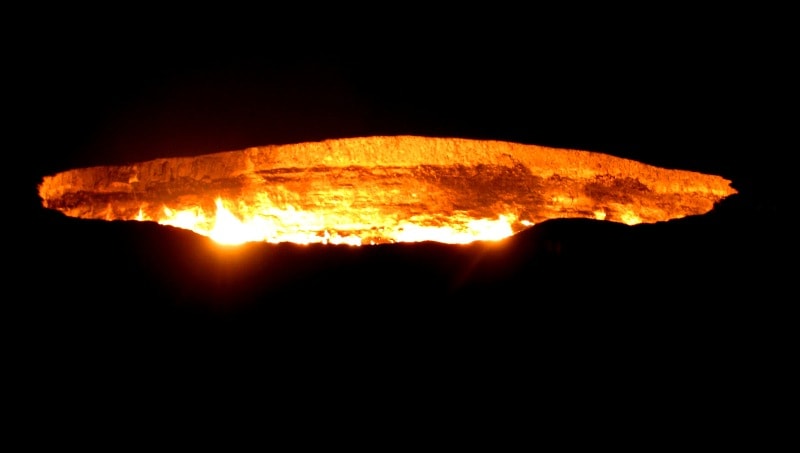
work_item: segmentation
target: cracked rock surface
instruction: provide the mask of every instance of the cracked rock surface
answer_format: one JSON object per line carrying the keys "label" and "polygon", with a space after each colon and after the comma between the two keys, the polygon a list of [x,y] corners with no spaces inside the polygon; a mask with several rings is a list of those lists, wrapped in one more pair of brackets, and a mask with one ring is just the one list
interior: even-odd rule
{"label": "cracked rock surface", "polygon": [[537,223],[551,218],[588,218],[627,223],[651,223],[706,213],[724,198],[737,192],[724,177],[690,171],[661,168],[600,153],[497,141],[409,136],[373,136],[251,148],[190,157],[164,158],[118,166],[102,166],[75,169],[44,177],[38,189],[43,205],[72,217],[130,221],[142,213],[155,220],[165,206],[174,209],[197,207],[212,211],[216,197],[251,205],[266,202],[281,209],[326,213],[332,219],[369,224],[377,215],[403,221],[420,216],[447,218],[457,212],[473,218],[487,218],[510,212],[518,219]]}

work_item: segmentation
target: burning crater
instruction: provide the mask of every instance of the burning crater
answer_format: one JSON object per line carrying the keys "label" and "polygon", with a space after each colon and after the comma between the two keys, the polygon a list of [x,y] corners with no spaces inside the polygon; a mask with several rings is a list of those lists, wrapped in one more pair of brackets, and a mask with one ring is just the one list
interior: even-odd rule
{"label": "burning crater", "polygon": [[660,222],[709,212],[717,202],[737,192],[725,178],[690,171],[666,169],[599,153],[497,141],[409,136],[375,136],[252,148],[191,157],[165,158],[121,166],[102,166],[70,170],[43,178],[38,190],[44,206],[77,218],[114,220],[147,221],[188,229],[221,243],[266,242],[323,243],[355,245],[427,241],[458,243],[505,238],[544,220],[560,218],[588,218],[630,224]]}

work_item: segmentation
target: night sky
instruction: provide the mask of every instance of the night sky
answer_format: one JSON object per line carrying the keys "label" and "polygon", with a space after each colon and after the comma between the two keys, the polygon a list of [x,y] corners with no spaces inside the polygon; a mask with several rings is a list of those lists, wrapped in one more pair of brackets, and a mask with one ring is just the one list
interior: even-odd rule
{"label": "night sky", "polygon": [[[784,124],[765,120],[770,106],[781,101],[780,83],[785,74],[775,51],[737,29],[733,22],[719,20],[709,29],[712,12],[664,12],[660,15],[598,20],[591,10],[515,14],[511,11],[475,11],[443,15],[405,11],[371,20],[342,20],[342,12],[272,18],[226,19],[195,10],[196,20],[144,16],[134,25],[98,21],[41,23],[40,29],[49,38],[34,48],[12,49],[18,79],[8,87],[21,123],[17,131],[38,148],[31,179],[80,165],[115,164],[171,155],[190,155],[252,146],[365,135],[400,134],[486,138],[599,151],[667,167],[694,169],[730,177],[738,186],[758,192],[767,165],[753,163],[747,153],[772,154],[769,143]],[[743,68],[759,68],[757,77]]]}
{"label": "night sky", "polygon": [[[625,370],[636,357],[644,371],[683,355],[701,372],[711,370],[708,357],[725,366],[755,357],[751,346],[783,331],[766,327],[781,310],[787,270],[775,264],[788,239],[779,228],[778,180],[766,176],[781,144],[775,134],[784,124],[764,121],[767,106],[781,98],[775,83],[781,69],[764,47],[713,12],[596,20],[595,12],[474,12],[466,17],[405,11],[390,17],[340,21],[318,12],[313,19],[256,16],[244,21],[206,12],[203,18],[173,17],[133,23],[39,24],[48,39],[32,50],[13,50],[15,81],[5,86],[14,102],[17,125],[12,130],[28,171],[19,172],[26,223],[22,287],[15,293],[33,332],[38,332],[47,358],[74,349],[102,352],[96,338],[125,351],[163,351],[154,344],[168,344],[172,351],[198,350],[245,331],[257,345],[276,344],[321,356],[339,347],[371,354],[411,350],[431,361],[444,350],[465,358],[468,349],[483,357],[530,359],[533,353],[552,365],[570,355],[590,369],[602,366]],[[501,248],[465,249],[428,244],[364,250],[255,245],[234,256],[210,249],[205,238],[155,225],[77,221],[41,209],[35,188],[42,176],[81,166],[122,164],[168,156],[186,156],[263,145],[359,136],[396,134],[491,139],[602,152],[655,165],[725,176],[739,192],[711,214],[671,224],[632,228],[587,221],[553,223],[515,238]],[[760,68],[758,79],[744,74],[742,68]]]}

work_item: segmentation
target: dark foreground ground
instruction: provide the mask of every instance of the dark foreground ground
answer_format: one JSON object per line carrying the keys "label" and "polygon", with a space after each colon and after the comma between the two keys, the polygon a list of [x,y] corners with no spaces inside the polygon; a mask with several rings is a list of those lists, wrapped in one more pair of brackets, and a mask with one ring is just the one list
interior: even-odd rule
{"label": "dark foreground ground", "polygon": [[739,216],[740,201],[734,196],[709,214],[660,224],[633,226],[578,219],[549,221],[502,241],[459,246],[434,243],[400,244],[361,247],[256,243],[228,248],[190,232],[150,223],[77,220],[44,209],[38,215],[39,239],[26,247],[36,259],[27,264],[34,278],[25,282],[22,296],[44,332],[59,333],[67,342],[72,336],[113,339],[132,344],[193,335],[225,336],[252,333],[260,337],[326,342],[349,337],[367,347],[376,339],[419,344],[433,339],[459,341],[480,338],[492,342],[508,336],[512,349],[532,337],[581,342],[621,341],[634,349],[649,342],[683,344],[727,336],[740,339],[750,329],[763,333],[763,323],[769,323],[770,310],[788,302],[782,292],[785,274],[763,272],[779,252],[751,237],[768,238],[765,228]]}

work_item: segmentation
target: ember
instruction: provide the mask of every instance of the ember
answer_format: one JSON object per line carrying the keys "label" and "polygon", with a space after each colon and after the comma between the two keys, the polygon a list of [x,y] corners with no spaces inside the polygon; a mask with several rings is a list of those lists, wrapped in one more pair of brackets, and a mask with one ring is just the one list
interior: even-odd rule
{"label": "ember", "polygon": [[378,136],[251,148],[185,158],[165,158],[128,165],[76,169],[44,177],[38,191],[44,206],[76,218],[151,221],[191,230],[227,245],[255,241],[362,245],[392,242],[436,241],[450,244],[503,239],[544,220],[558,218],[588,218],[630,224],[659,222],[708,212],[722,199],[737,192],[725,178],[694,172],[661,168],[605,154],[496,141],[406,136]]}

